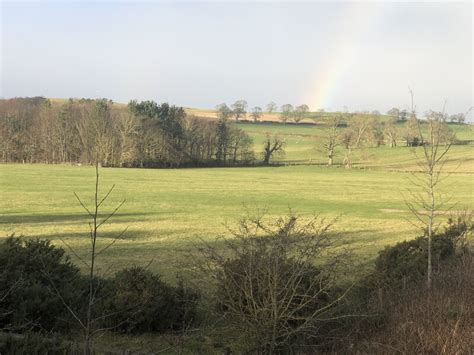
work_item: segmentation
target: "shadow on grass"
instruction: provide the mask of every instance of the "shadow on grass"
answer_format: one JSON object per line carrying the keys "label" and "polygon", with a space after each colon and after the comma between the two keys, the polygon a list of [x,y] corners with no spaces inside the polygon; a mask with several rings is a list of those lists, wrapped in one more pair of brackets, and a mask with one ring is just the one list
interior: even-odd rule
{"label": "shadow on grass", "polygon": [[[63,240],[68,243],[75,244],[90,244],[90,235],[86,225],[81,231],[75,232],[53,233],[46,235],[37,236],[33,234],[24,235],[16,234],[16,236],[26,239],[37,239],[35,238],[51,240],[55,242]],[[124,229],[107,230],[105,226],[103,230],[99,230],[97,239],[100,241],[109,242],[114,239],[126,241],[139,241],[142,239],[150,237],[150,233],[129,228],[123,233],[122,233]]]}
{"label": "shadow on grass", "polygon": [[[0,216],[0,224],[30,224],[43,223],[66,222],[86,223],[90,218],[82,212],[77,214],[30,214],[26,215],[22,214],[4,214]],[[106,223],[123,223],[139,221],[143,219],[137,217],[150,215],[162,215],[157,213],[117,213]],[[103,218],[109,215],[105,213],[99,215],[99,218]]]}

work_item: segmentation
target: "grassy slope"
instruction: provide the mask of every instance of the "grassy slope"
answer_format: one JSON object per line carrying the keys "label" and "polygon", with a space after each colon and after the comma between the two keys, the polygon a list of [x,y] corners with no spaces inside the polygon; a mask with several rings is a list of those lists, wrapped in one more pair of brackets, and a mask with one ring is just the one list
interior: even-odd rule
{"label": "grassy slope", "polygon": [[[266,123],[255,124],[251,123],[239,123],[238,126],[243,129],[254,138],[254,147],[257,152],[261,151],[266,132],[275,133],[284,138],[287,143],[285,156],[276,158],[277,161],[302,163],[323,164],[327,162],[322,146],[325,136],[326,127],[322,125],[297,125]],[[412,170],[416,167],[416,154],[421,152],[420,148],[415,149],[404,146],[401,140],[398,148],[391,148],[387,146],[375,147],[363,147],[353,151],[354,166],[388,170],[397,170],[401,171]],[[451,148],[450,156],[452,161],[447,166],[447,171],[466,172],[474,173],[474,145],[456,145]],[[472,125],[449,125],[459,140],[474,140],[474,131]],[[345,153],[343,147],[338,147],[335,159],[335,164],[341,164]],[[401,130],[404,125],[399,125]]]}
{"label": "grassy slope", "polygon": [[[185,250],[195,250],[200,238],[210,240],[227,231],[223,223],[233,222],[244,212],[244,206],[267,208],[272,215],[285,214],[290,206],[295,212],[307,215],[318,212],[327,217],[342,216],[336,225],[335,231],[342,232],[343,240],[356,247],[361,260],[370,260],[382,246],[416,235],[416,231],[408,221],[404,199],[410,186],[409,180],[416,161],[414,150],[403,146],[395,148],[384,147],[358,149],[353,153],[354,166],[370,169],[348,171],[340,167],[327,168],[323,166],[295,166],[258,168],[184,169],[179,170],[101,169],[103,186],[118,185],[109,206],[123,198],[127,200],[124,207],[102,233],[106,239],[128,226],[130,231],[102,259],[104,263],[118,268],[133,264],[145,264],[154,259],[153,268],[169,276],[179,269]],[[0,212],[0,237],[12,233],[51,238],[60,243],[59,238],[63,238],[82,252],[86,249],[88,227],[84,215],[73,195],[74,190],[91,201],[94,176],[93,168],[87,167],[31,165],[0,165]],[[239,123],[239,127],[246,131],[253,137],[256,151],[260,151],[265,134],[269,132],[281,135],[287,142],[286,155],[277,159],[286,162],[325,164],[326,160],[320,147],[325,135],[325,125],[298,125],[267,123]],[[450,156],[452,160],[447,166],[448,171],[455,172],[446,181],[444,187],[458,204],[456,209],[473,208],[473,145],[453,146]],[[473,127],[469,125],[450,125],[460,140],[474,140]],[[341,164],[345,152],[340,148],[334,163]]]}
{"label": "grassy slope", "polygon": [[[122,198],[128,201],[117,217],[103,231],[104,241],[128,225],[130,231],[102,258],[103,262],[116,268],[134,264],[145,264],[154,259],[153,268],[171,277],[179,268],[179,262],[183,260],[185,250],[194,250],[200,239],[212,241],[216,235],[225,232],[224,222],[234,222],[244,209],[244,205],[267,208],[270,215],[284,214],[291,207],[298,213],[306,215],[321,213],[327,217],[342,216],[336,225],[336,231],[343,232],[343,240],[356,247],[362,260],[370,259],[384,245],[415,236],[416,232],[406,219],[411,217],[406,212],[403,196],[409,187],[409,174],[398,172],[334,169],[312,166],[291,166],[291,167],[158,170],[132,169],[101,169],[103,187],[116,183],[117,187],[108,205],[109,209]],[[73,195],[74,190],[89,201],[92,197],[94,175],[92,167],[29,165],[0,165],[2,187],[0,235],[13,233],[57,239],[63,238],[82,252],[88,241],[87,235],[88,229],[84,215]],[[471,175],[459,173],[451,176],[445,187],[453,186],[453,200],[459,202],[457,209],[472,207],[473,180]]]}

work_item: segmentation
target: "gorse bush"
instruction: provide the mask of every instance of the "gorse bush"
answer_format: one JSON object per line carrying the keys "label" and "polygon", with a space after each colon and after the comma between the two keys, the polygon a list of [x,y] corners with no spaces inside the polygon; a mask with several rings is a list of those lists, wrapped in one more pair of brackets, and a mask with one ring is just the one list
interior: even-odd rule
{"label": "gorse bush", "polygon": [[446,237],[452,239],[456,246],[460,251],[464,251],[468,250],[469,241],[471,240],[474,234],[474,225],[471,213],[464,213],[456,217],[451,217],[449,218],[443,234]]}
{"label": "gorse bush", "polygon": [[[380,286],[395,287],[403,287],[406,283],[417,281],[426,275],[428,255],[427,249],[428,247],[428,241],[426,237],[419,237],[413,240],[401,242],[391,247],[387,247],[380,252],[375,262],[375,267],[374,276],[380,284]],[[433,266],[436,270],[442,262],[452,256],[455,251],[455,240],[443,234],[438,234],[433,237],[432,244]]]}
{"label": "gorse bush", "polygon": [[[473,227],[471,217],[466,215],[450,218],[442,231],[432,237],[433,289],[428,289],[426,284],[427,262],[427,237],[419,237],[413,240],[398,243],[381,251],[375,261],[375,269],[358,284],[347,303],[348,307],[369,317],[356,318],[348,324],[348,328],[357,329],[356,333],[359,338],[356,342],[369,342],[368,349],[359,348],[360,352],[376,353],[388,349],[403,353],[459,353],[455,343],[465,349],[467,336],[465,331],[460,329],[456,323],[468,324],[473,311],[472,306],[467,306],[472,300],[472,279],[473,258],[468,246],[467,239],[472,235]],[[453,352],[443,350],[443,344],[450,348]],[[451,313],[457,315],[452,322],[449,317]]]}
{"label": "gorse bush", "polygon": [[[387,247],[381,251],[375,261],[375,269],[370,278],[375,283],[374,287],[380,287],[394,289],[406,287],[407,283],[413,282],[417,282],[426,275],[428,259],[428,242],[427,238],[423,236],[413,240],[400,242],[393,246]],[[449,218],[444,230],[434,235],[432,241],[432,261],[434,271],[438,270],[459,251],[467,248],[467,240],[472,234],[474,230],[474,226],[470,215],[462,215],[455,218]]]}
{"label": "gorse bush", "polygon": [[[80,274],[79,270],[69,259],[62,248],[55,247],[48,241],[23,239],[11,236],[0,244],[0,266],[2,270],[0,277],[0,325],[3,329],[19,331],[27,330],[64,332],[74,329],[77,325],[67,308],[69,307],[80,319],[85,317],[88,288],[89,284],[86,278]],[[190,325],[196,318],[196,304],[199,297],[197,293],[187,288],[181,283],[175,287],[163,282],[158,275],[139,267],[121,270],[111,279],[95,278],[93,282],[97,287],[94,315],[99,323],[98,327],[117,331],[134,333],[153,332],[162,332],[170,330],[179,330]]]}
{"label": "gorse bush", "polygon": [[80,284],[80,278],[79,269],[73,265],[63,250],[52,245],[49,241],[35,240],[27,240],[11,236],[0,244],[0,265],[1,271],[0,278],[1,310],[1,327],[26,328],[36,330],[63,330],[70,327],[70,316],[61,299],[53,289],[53,285],[66,303],[75,307],[81,302],[77,289]]}
{"label": "gorse bush", "polygon": [[196,316],[196,302],[198,298],[198,294],[186,288],[181,284],[177,287],[171,286],[162,281],[159,276],[141,267],[134,267],[118,272],[111,281],[111,290],[106,303],[107,313],[114,315],[108,320],[109,325],[115,329],[124,332],[136,333],[151,332],[161,332],[171,330],[178,330],[186,327],[194,321]]}

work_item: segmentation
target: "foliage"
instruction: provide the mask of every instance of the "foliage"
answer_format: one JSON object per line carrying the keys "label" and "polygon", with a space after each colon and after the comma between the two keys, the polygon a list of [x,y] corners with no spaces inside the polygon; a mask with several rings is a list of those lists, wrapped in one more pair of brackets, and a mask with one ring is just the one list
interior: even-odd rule
{"label": "foliage", "polygon": [[[422,278],[426,276],[427,268],[426,266],[428,257],[428,240],[427,236],[422,236],[412,240],[400,242],[393,246],[389,246],[380,251],[378,256],[375,261],[375,268],[373,272],[369,277],[367,281],[369,286],[368,292],[374,292],[375,289],[383,288],[392,291],[402,291],[407,289],[408,285],[418,283]],[[432,242],[432,251],[433,267],[436,272],[442,269],[447,262],[453,259],[457,251],[463,251],[468,249],[466,239],[472,235],[474,228],[470,215],[459,215],[456,217],[450,217],[443,231],[433,235]]]}
{"label": "foliage", "polygon": [[[28,240],[11,236],[0,245],[0,266],[2,270],[0,277],[0,292],[5,296],[2,300],[3,315],[1,323],[3,327],[26,328],[37,330],[63,330],[69,328],[70,317],[63,304],[63,300],[70,304],[81,305],[80,294],[76,291],[81,284],[78,268],[72,264],[63,249],[53,246],[50,241],[38,240]],[[60,292],[61,298],[52,290],[53,286]]]}
{"label": "foliage", "polygon": [[133,267],[118,272],[111,281],[111,290],[105,302],[108,314],[114,314],[107,321],[108,325],[123,332],[135,333],[154,332],[160,332],[184,329],[194,322],[196,318],[196,305],[198,294],[187,288],[181,282],[178,287],[173,287],[163,282],[159,276],[139,267]]}
{"label": "foliage", "polygon": [[69,355],[78,354],[82,354],[81,350],[77,345],[70,342],[66,342],[58,338],[46,338],[43,336],[36,333],[28,332],[28,333],[19,335],[17,334],[4,334],[0,335],[0,353],[5,354],[25,355],[34,354],[43,354],[58,355],[71,354]]}
{"label": "foliage", "polygon": [[[375,262],[375,275],[380,283],[389,287],[403,288],[405,283],[417,281],[421,278],[426,275],[426,267],[428,255],[427,249],[428,243],[426,237],[419,237],[413,240],[401,242],[391,247],[387,247],[380,252]],[[455,250],[455,245],[453,240],[442,234],[434,236],[432,241],[434,266],[439,267],[443,261],[452,256]]]}

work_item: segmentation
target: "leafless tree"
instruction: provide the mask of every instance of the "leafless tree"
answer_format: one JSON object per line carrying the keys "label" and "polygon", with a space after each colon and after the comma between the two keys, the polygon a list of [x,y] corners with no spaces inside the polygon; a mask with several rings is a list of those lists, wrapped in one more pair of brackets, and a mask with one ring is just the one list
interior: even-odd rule
{"label": "leafless tree", "polygon": [[271,114],[272,113],[276,111],[277,111],[277,107],[276,103],[272,101],[273,102],[268,103],[266,107],[267,112]]}
{"label": "leafless tree", "polygon": [[293,113],[293,106],[290,104],[284,104],[286,105],[282,105],[280,111],[281,109],[280,120],[283,122],[287,122],[290,118]]}
{"label": "leafless tree", "polygon": [[216,106],[217,115],[218,119],[222,119],[226,120],[230,118],[232,115],[232,109],[228,107],[228,105],[224,103],[223,103]]}
{"label": "leafless tree", "polygon": [[247,112],[247,101],[243,100],[239,100],[237,101],[231,105],[233,114],[235,118],[236,122],[240,121],[239,120],[239,118],[245,117]]}
{"label": "leafless tree", "polygon": [[257,106],[253,108],[252,111],[251,115],[255,123],[256,122],[257,122],[262,115],[262,108]]}
{"label": "leafless tree", "polygon": [[293,121],[294,119],[295,123],[298,123],[303,120],[306,114],[309,110],[309,106],[305,104],[303,104],[296,107],[293,114]]}
{"label": "leafless tree", "polygon": [[359,148],[366,134],[370,127],[370,121],[367,116],[363,115],[356,115],[349,121],[349,125],[348,129],[353,132],[353,138],[351,144],[353,149]]}
{"label": "leafless tree", "polygon": [[396,119],[390,119],[385,122],[384,127],[384,135],[388,141],[390,145],[390,147],[395,147],[397,146],[398,134],[398,130],[395,124],[396,124]]}
{"label": "leafless tree", "polygon": [[228,325],[236,328],[236,336],[241,336],[247,345],[246,351],[253,353],[278,353],[291,347],[297,337],[317,338],[322,325],[330,319],[343,316],[331,313],[336,305],[344,298],[347,290],[335,291],[335,284],[337,271],[347,254],[335,252],[333,239],[328,232],[332,223],[316,217],[305,220],[291,214],[268,222],[262,213],[255,216],[249,215],[241,219],[236,229],[230,229],[231,236],[222,238],[224,248],[207,245],[203,248],[205,258],[204,271],[212,277],[218,311]]}
{"label": "leafless tree", "polygon": [[273,136],[268,133],[267,134],[264,142],[263,161],[264,165],[268,165],[272,157],[276,154],[284,154],[285,141],[277,135],[273,135]]}
{"label": "leafless tree", "polygon": [[136,144],[134,139],[137,134],[137,128],[138,124],[135,116],[129,112],[121,113],[117,115],[118,124],[117,129],[120,135],[120,161],[119,163],[121,167],[125,165],[128,162],[134,161],[137,152],[136,148]]}
{"label": "leafless tree", "polygon": [[101,278],[106,276],[107,272],[100,273],[97,267],[97,258],[114,244],[125,233],[125,229],[109,242],[104,244],[99,243],[99,229],[113,217],[125,203],[125,199],[115,207],[112,212],[101,218],[100,208],[106,201],[116,186],[114,184],[103,197],[99,197],[99,165],[97,161],[95,165],[95,183],[94,198],[92,208],[87,207],[81,198],[75,192],[74,194],[80,205],[85,211],[90,219],[89,224],[90,231],[89,234],[90,244],[89,255],[87,259],[80,256],[66,241],[61,240],[87,269],[87,276],[88,288],[86,296],[86,307],[84,316],[65,301],[60,292],[55,286],[54,282],[51,275],[47,275],[55,292],[60,298],[64,305],[78,324],[82,332],[84,340],[84,354],[89,355],[93,353],[93,346],[94,338],[101,333],[107,330],[113,329],[121,325],[114,325],[110,327],[106,327],[102,326],[105,319],[112,316],[114,314],[97,314],[96,308],[102,297],[99,295],[103,286],[101,283]]}
{"label": "leafless tree", "polygon": [[328,160],[328,166],[332,166],[335,153],[335,149],[339,144],[339,132],[338,128],[341,122],[342,118],[341,116],[334,116],[330,122],[330,126],[327,131],[325,141],[323,144],[323,147],[327,154]]}
{"label": "leafless tree", "polygon": [[411,192],[412,201],[407,203],[408,208],[420,223],[420,227],[426,235],[428,242],[427,285],[430,289],[432,282],[432,238],[436,228],[435,219],[436,215],[444,205],[442,196],[439,187],[444,166],[448,161],[448,153],[451,147],[452,139],[447,142],[443,142],[443,122],[428,118],[427,123],[427,134],[423,132],[422,126],[416,115],[413,92],[410,90],[412,105],[411,119],[416,120],[417,126],[417,134],[422,146],[422,154],[418,158],[418,167],[421,175],[413,174],[412,184],[420,190],[417,192]]}
{"label": "leafless tree", "polygon": [[420,139],[418,132],[418,127],[419,123],[416,116],[416,111],[413,115],[413,111],[408,121],[405,128],[404,133],[406,144],[408,146],[417,146],[423,143]]}

